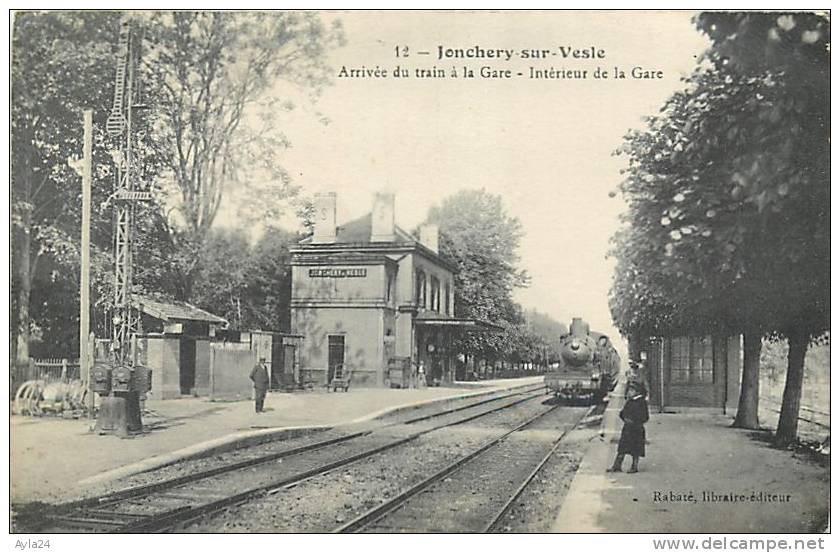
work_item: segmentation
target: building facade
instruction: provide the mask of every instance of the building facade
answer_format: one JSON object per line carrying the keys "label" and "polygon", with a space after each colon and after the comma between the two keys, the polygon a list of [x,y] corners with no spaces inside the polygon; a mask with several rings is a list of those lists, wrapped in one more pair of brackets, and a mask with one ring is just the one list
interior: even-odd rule
{"label": "building facade", "polygon": [[663,411],[691,408],[709,408],[725,412],[734,412],[739,401],[741,371],[743,360],[740,336],[680,336],[651,338],[638,345],[638,356],[644,359],[648,381],[651,406]]}
{"label": "building facade", "polygon": [[376,193],[372,213],[340,226],[336,226],[336,195],[329,193],[316,196],[314,233],[292,249],[292,333],[303,336],[300,357],[301,368],[317,383],[328,384],[337,370],[352,370],[352,385],[373,386],[403,385],[388,368],[403,367],[407,371],[424,373],[429,383],[451,381],[454,367],[447,339],[453,326],[480,327],[478,322],[454,318],[455,268],[438,254],[438,228],[432,225],[422,227],[418,239],[395,224],[394,195],[387,193]]}

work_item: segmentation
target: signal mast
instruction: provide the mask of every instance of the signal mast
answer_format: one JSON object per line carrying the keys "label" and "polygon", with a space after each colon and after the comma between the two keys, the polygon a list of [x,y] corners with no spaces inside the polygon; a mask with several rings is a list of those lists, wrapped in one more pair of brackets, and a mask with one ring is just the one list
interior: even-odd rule
{"label": "signal mast", "polygon": [[133,227],[137,201],[151,199],[151,192],[138,190],[140,172],[136,157],[136,111],[146,107],[137,101],[137,73],[143,36],[133,30],[129,14],[120,19],[118,55],[113,106],[106,122],[106,131],[120,146],[111,152],[115,167],[115,190],[112,196],[115,211],[114,262],[115,281],[112,320],[111,364],[94,366],[92,373],[92,388],[103,397],[95,431],[123,435],[143,430],[139,396],[151,389],[151,374],[149,370],[136,364],[133,341],[139,326],[139,314],[132,304],[132,265]]}
{"label": "signal mast", "polygon": [[131,336],[137,331],[138,319],[132,308],[132,234],[137,200],[151,200],[150,192],[137,191],[138,174],[134,152],[133,122],[135,110],[144,108],[143,104],[135,104],[136,73],[140,58],[141,38],[132,28],[130,18],[126,15],[120,19],[118,58],[115,80],[114,102],[106,124],[107,133],[119,141],[119,150],[112,153],[116,167],[116,183],[113,197],[115,208],[115,275],[112,348],[114,364],[131,364],[130,346]]}

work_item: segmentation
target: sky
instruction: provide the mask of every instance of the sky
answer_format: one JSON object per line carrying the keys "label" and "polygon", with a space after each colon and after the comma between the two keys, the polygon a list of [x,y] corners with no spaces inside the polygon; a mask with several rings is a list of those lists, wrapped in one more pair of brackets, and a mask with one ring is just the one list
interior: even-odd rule
{"label": "sky", "polygon": [[[482,189],[502,197],[505,208],[522,222],[521,265],[531,276],[531,286],[515,292],[515,299],[527,308],[536,308],[566,323],[575,315],[590,321],[592,328],[619,337],[612,324],[607,301],[614,263],[605,257],[625,206],[620,196],[609,198],[609,192],[617,189],[626,159],[612,156],[628,129],[643,127],[643,116],[655,114],[669,95],[681,88],[680,78],[688,75],[709,43],[692,25],[690,12],[326,12],[324,20],[341,19],[348,44],[332,52],[329,59],[336,75],[315,106],[299,109],[283,123],[292,146],[283,156],[284,165],[305,194],[331,190],[338,194],[338,224],[369,212],[375,191],[388,190],[396,194],[396,222],[408,231],[424,219],[430,207],[461,189]],[[551,52],[546,59],[436,59],[440,47],[454,51],[546,49]],[[587,79],[529,79],[530,69],[587,70]],[[341,69],[386,69],[388,78],[340,78]],[[478,78],[480,67],[512,71],[514,78]],[[416,78],[415,68],[444,68],[447,78]],[[662,72],[662,79],[632,79],[631,68]],[[448,78],[453,67],[460,72],[464,65],[474,70],[476,78]],[[562,58],[571,49],[594,52],[601,58]],[[396,65],[411,70],[411,78],[392,78]],[[611,78],[594,80],[593,73],[600,66]],[[614,79],[614,66],[626,72],[628,79]],[[408,57],[396,57],[397,46],[410,48]],[[318,122],[315,109],[330,118],[327,125]]]}

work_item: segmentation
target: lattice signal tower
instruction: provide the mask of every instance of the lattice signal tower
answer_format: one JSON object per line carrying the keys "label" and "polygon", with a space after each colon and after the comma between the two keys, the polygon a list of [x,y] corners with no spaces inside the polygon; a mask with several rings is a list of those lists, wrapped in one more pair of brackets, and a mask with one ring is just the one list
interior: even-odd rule
{"label": "lattice signal tower", "polygon": [[116,169],[115,191],[113,195],[115,214],[115,293],[112,317],[113,327],[112,344],[113,360],[115,364],[131,364],[130,345],[131,337],[137,330],[139,317],[132,307],[132,255],[133,227],[137,200],[150,200],[150,192],[137,190],[140,171],[135,156],[135,138],[132,128],[137,110],[146,107],[136,101],[136,82],[141,50],[142,36],[133,28],[129,14],[120,19],[119,41],[113,106],[106,123],[106,132],[118,142],[118,150],[113,151],[112,155]]}

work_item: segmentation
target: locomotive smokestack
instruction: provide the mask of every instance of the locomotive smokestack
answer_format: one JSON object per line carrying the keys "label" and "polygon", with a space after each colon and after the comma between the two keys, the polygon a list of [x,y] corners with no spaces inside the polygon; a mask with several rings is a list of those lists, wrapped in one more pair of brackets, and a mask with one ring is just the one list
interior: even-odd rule
{"label": "locomotive smokestack", "polygon": [[576,317],[578,318],[573,318],[570,327],[570,331],[571,335],[578,336],[584,336],[589,334],[589,327],[588,323],[584,322],[582,318]]}

